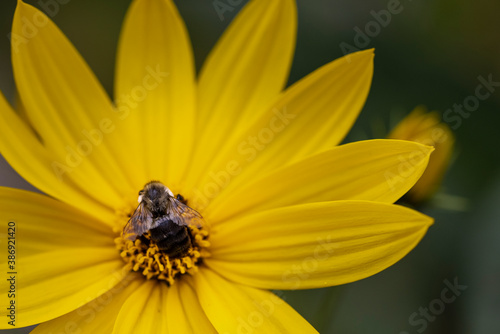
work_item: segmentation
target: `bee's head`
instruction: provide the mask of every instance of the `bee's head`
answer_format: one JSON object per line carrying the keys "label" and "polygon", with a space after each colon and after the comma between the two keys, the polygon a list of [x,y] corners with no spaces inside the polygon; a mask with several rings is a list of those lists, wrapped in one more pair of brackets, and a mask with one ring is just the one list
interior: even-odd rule
{"label": "bee's head", "polygon": [[168,197],[172,197],[174,196],[170,189],[160,182],[156,181],[152,181],[147,183],[143,189],[139,192],[138,203],[145,202],[150,205],[153,201],[154,202],[160,201],[161,202],[165,201]]}
{"label": "bee's head", "polygon": [[138,197],[138,203],[141,203],[143,201],[144,191],[145,190],[141,190],[140,192],[139,190]]}

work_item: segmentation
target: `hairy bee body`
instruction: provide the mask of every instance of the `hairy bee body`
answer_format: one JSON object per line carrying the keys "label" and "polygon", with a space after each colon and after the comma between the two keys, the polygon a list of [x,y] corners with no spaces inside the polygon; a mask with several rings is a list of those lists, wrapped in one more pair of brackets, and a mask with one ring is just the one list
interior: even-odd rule
{"label": "hairy bee body", "polygon": [[160,250],[171,257],[179,258],[187,255],[193,243],[193,239],[189,226],[201,228],[203,224],[203,220],[200,214],[188,206],[183,198],[179,194],[176,198],[168,187],[157,181],[151,181],[140,191],[138,200],[139,204],[135,211],[124,228],[123,233],[124,238],[134,240],[139,236],[145,241],[144,233],[150,232],[150,241],[154,242]]}
{"label": "hairy bee body", "polygon": [[188,227],[179,225],[174,222],[167,217],[163,216],[158,218],[158,226],[149,230],[151,238],[156,244],[159,249],[171,257],[181,257],[189,252],[192,244],[191,235]]}

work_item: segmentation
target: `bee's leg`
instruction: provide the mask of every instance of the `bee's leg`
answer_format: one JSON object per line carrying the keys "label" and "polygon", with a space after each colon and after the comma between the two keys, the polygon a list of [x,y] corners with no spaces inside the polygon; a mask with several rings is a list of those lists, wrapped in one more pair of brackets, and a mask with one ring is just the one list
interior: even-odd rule
{"label": "bee's leg", "polygon": [[177,194],[175,198],[182,203],[186,205],[187,205],[187,201],[181,194]]}

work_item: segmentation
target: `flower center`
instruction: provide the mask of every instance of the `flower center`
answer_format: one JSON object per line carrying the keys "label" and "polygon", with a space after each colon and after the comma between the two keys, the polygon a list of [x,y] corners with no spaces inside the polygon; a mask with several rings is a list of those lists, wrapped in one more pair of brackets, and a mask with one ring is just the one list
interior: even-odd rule
{"label": "flower center", "polygon": [[133,241],[125,239],[121,236],[115,239],[116,246],[123,260],[130,266],[130,270],[142,273],[148,279],[155,278],[159,280],[164,280],[169,286],[173,284],[175,280],[184,274],[192,274],[196,272],[203,259],[210,255],[206,249],[210,244],[208,240],[208,230],[190,226],[186,228],[190,240],[189,244],[185,245],[186,249],[183,253],[175,252],[168,252],[159,248],[158,244],[153,240],[149,231]]}
{"label": "flower center", "polygon": [[192,274],[197,271],[197,265],[201,264],[203,258],[210,255],[206,249],[209,245],[207,225],[200,214],[188,206],[186,200],[180,195],[175,196],[170,189],[160,182],[156,181],[151,181],[139,192],[138,205],[133,214],[127,216],[128,220],[120,236],[114,240],[122,258],[132,271],[140,272],[148,279],[154,278],[165,281],[169,286],[173,284],[175,280],[184,274]]}

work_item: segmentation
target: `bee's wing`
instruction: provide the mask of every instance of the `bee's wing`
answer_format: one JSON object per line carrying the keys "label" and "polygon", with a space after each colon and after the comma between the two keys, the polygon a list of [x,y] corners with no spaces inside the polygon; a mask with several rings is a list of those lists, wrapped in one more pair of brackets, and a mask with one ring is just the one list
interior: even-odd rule
{"label": "bee's wing", "polygon": [[169,203],[167,211],[167,215],[172,221],[181,226],[195,226],[199,228],[206,226],[206,224],[202,216],[195,210],[191,208],[185,204],[172,197],[169,199]]}
{"label": "bee's wing", "polygon": [[129,240],[134,240],[136,236],[139,236],[147,232],[151,227],[153,223],[153,218],[151,212],[145,208],[145,205],[142,201],[138,206],[133,214],[124,228],[123,233],[123,237]]}

